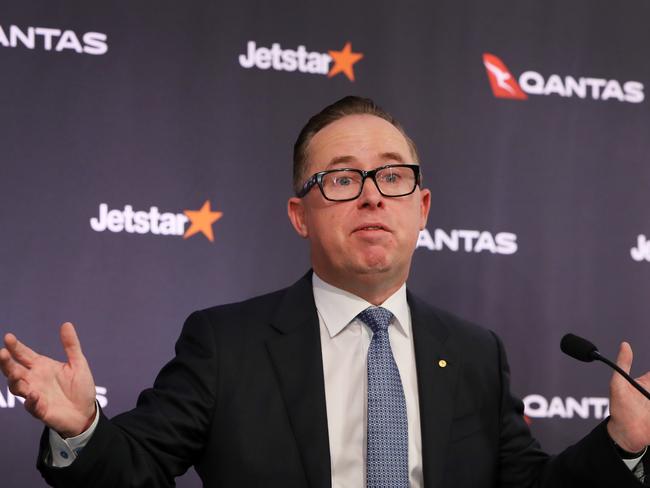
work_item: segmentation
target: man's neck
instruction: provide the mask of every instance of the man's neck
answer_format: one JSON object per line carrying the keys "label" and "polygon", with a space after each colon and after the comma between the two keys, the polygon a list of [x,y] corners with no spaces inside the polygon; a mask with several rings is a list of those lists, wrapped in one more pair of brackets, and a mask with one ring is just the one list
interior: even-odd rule
{"label": "man's neck", "polygon": [[399,289],[404,284],[405,279],[398,280],[378,279],[380,276],[370,274],[359,277],[352,277],[338,278],[334,276],[330,276],[318,270],[314,270],[323,281],[333,286],[341,289],[361,298],[374,305],[379,306],[383,303]]}

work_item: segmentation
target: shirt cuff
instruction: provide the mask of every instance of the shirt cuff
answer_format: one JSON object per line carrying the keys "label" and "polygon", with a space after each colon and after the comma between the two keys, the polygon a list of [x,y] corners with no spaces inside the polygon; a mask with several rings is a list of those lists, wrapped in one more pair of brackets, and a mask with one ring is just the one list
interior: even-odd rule
{"label": "shirt cuff", "polygon": [[99,406],[96,401],[96,412],[95,417],[91,425],[87,430],[76,436],[64,439],[53,429],[49,429],[49,440],[51,456],[51,466],[61,468],[66,467],[72,464],[81,450],[85,447],[92,436],[98,424],[99,418]]}

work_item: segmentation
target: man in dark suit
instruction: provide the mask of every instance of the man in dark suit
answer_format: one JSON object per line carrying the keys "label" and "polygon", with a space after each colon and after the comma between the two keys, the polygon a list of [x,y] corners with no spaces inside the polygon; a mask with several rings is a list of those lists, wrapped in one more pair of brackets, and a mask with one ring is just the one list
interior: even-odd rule
{"label": "man in dark suit", "polygon": [[[522,418],[522,404],[510,395],[508,366],[502,344],[495,334],[434,308],[406,291],[405,285],[417,236],[427,221],[431,194],[422,188],[416,148],[399,124],[370,100],[348,96],[312,117],[299,136],[294,149],[294,183],[296,194],[288,203],[288,216],[299,235],[309,240],[313,270],[291,287],[246,301],[196,312],[188,318],[176,346],[176,355],[161,371],[152,388],[141,393],[136,409],[108,420],[95,404],[93,379],[72,324],[63,324],[60,336],[69,361],[63,364],[37,354],[8,333],[0,357],[0,364],[14,394],[26,397],[25,407],[48,426],[41,441],[38,464],[45,479],[54,486],[91,486],[124,487],[173,486],[173,479],[194,465],[206,487],[244,486],[313,487],[511,487],[640,486],[645,449],[650,439],[650,405],[640,394],[615,375],[611,383],[611,417],[559,456],[550,457],[539,449]],[[617,362],[629,372],[632,356],[629,345],[623,343]],[[650,387],[650,374],[639,379]]]}

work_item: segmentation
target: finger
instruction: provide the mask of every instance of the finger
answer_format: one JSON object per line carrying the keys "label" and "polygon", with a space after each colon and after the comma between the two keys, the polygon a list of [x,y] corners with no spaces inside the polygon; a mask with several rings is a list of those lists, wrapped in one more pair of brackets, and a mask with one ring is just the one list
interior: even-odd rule
{"label": "finger", "polygon": [[619,367],[629,374],[631,369],[633,358],[633,353],[630,344],[626,342],[622,342],[620,346],[619,351],[616,362]]}
{"label": "finger", "polygon": [[5,376],[11,381],[14,381],[19,379],[25,377],[28,371],[25,367],[21,365],[12,359],[8,351],[3,348],[0,352],[0,368]]}
{"label": "finger", "polygon": [[74,327],[71,323],[67,322],[61,326],[60,335],[61,341],[69,363],[73,366],[86,361],[81,349],[81,345]]}
{"label": "finger", "polygon": [[46,406],[46,402],[42,400],[38,393],[34,391],[29,394],[26,397],[24,406],[29,413],[36,418],[40,420],[44,418],[47,409]]}
{"label": "finger", "polygon": [[25,367],[30,368],[34,361],[38,356],[38,354],[17,339],[15,335],[10,333],[6,334],[4,339],[6,347],[13,359],[25,366]]}
{"label": "finger", "polygon": [[10,373],[10,367],[13,361],[9,352],[6,348],[0,348],[0,369],[7,378]]}
{"label": "finger", "polygon": [[15,396],[22,397],[26,398],[32,391],[29,385],[26,380],[21,379],[16,380],[8,382],[9,391]]}

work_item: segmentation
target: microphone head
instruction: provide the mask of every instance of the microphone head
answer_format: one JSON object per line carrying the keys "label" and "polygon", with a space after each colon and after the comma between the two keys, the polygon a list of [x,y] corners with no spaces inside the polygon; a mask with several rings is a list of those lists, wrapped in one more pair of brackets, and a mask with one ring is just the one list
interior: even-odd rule
{"label": "microphone head", "polygon": [[562,338],[560,346],[562,351],[566,354],[578,360],[586,362],[590,362],[597,358],[598,354],[598,350],[594,344],[585,339],[570,333],[568,333]]}

